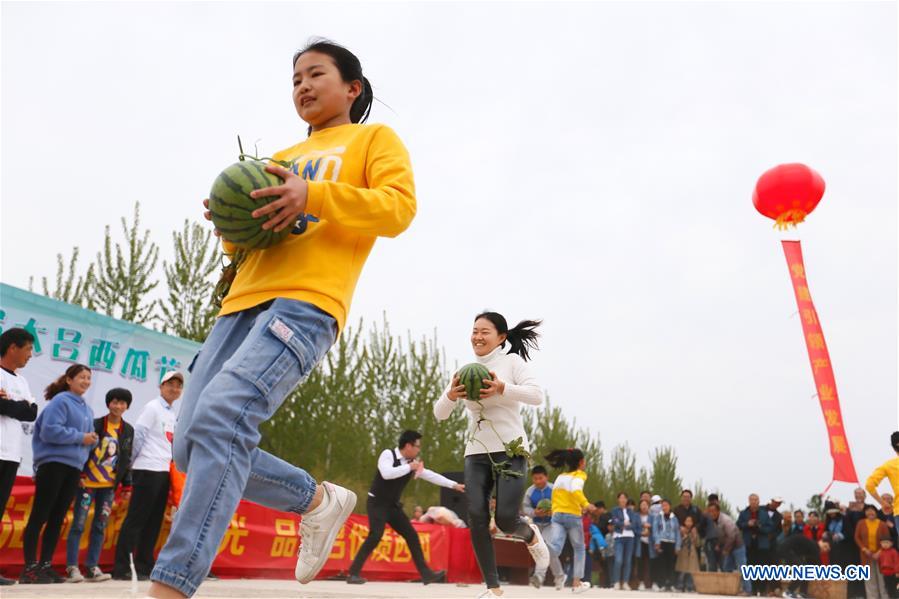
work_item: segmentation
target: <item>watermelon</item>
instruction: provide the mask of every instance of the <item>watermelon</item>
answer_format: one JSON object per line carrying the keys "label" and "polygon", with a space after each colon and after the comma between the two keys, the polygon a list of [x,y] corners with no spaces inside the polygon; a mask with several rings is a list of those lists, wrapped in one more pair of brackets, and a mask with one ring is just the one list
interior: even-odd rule
{"label": "watermelon", "polygon": [[552,502],[549,498],[544,498],[539,501],[536,508],[545,511],[551,511],[552,507]]}
{"label": "watermelon", "polygon": [[254,199],[249,195],[252,191],[282,184],[281,178],[264,170],[268,163],[258,160],[242,160],[227,167],[215,180],[209,195],[209,207],[214,225],[220,232],[223,238],[241,248],[250,249],[261,249],[271,247],[284,239],[291,233],[292,227],[288,226],[280,232],[262,229],[262,224],[269,220],[271,214],[260,218],[252,218],[252,212],[276,199],[280,196],[270,196]]}
{"label": "watermelon", "polygon": [[457,374],[461,384],[465,386],[468,399],[472,401],[476,401],[480,400],[480,391],[484,386],[483,379],[491,379],[489,371],[485,366],[479,363],[471,363],[461,368]]}

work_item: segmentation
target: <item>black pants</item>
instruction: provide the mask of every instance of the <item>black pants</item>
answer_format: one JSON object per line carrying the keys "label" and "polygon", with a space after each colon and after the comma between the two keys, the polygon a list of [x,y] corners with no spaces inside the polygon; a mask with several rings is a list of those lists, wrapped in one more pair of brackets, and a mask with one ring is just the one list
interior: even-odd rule
{"label": "black pants", "polygon": [[[747,561],[749,565],[768,565],[772,563],[771,554],[770,549],[762,549],[750,546],[747,551]],[[751,582],[753,594],[760,593],[764,596],[768,593],[769,587],[769,581],[763,580],[755,580]],[[771,584],[774,584],[772,580]]]}
{"label": "black pants", "polygon": [[34,563],[37,559],[38,540],[42,526],[44,529],[41,543],[40,562],[51,562],[66,513],[77,491],[80,478],[81,470],[67,465],[55,462],[49,462],[39,465],[35,478],[35,493],[32,509],[23,534],[23,543],[24,557],[26,565]]}
{"label": "black pants", "polygon": [[369,532],[368,536],[356,555],[349,569],[349,574],[358,576],[361,571],[366,560],[379,544],[383,536],[386,523],[407,542],[414,564],[423,577],[432,573],[425,560],[418,535],[407,516],[402,509],[401,504],[395,503],[386,504],[368,496],[367,509],[369,521]]}
{"label": "black pants", "polygon": [[651,575],[651,564],[649,543],[642,543],[641,539],[638,537],[636,542],[641,543],[641,557],[633,556],[631,579],[628,584],[632,590],[638,589],[641,582],[644,584],[646,590],[652,590],[653,582]]}
{"label": "black pants", "polygon": [[3,511],[10,496],[14,483],[19,465],[19,462],[0,460],[0,517],[2,517]]}
{"label": "black pants", "polygon": [[140,574],[149,575],[155,565],[154,548],[159,534],[167,503],[169,488],[169,471],[161,472],[142,470],[134,470],[132,474],[133,485],[132,494],[127,514],[120,531],[117,544],[115,557],[114,576],[130,576],[130,564],[129,555],[133,552],[136,571]]}
{"label": "black pants", "polygon": [[899,593],[897,593],[897,579],[896,575],[892,575],[888,576],[884,576],[884,580],[886,589],[888,593],[889,598],[893,599],[899,597]]}
{"label": "black pants", "polygon": [[496,476],[487,454],[470,455],[465,458],[464,475],[472,544],[481,573],[488,588],[499,588],[499,582],[492,538],[489,529],[491,515],[488,502],[496,487],[496,500],[495,521],[497,528],[506,534],[516,536],[530,543],[533,539],[534,532],[525,521],[520,518],[519,511],[525,488],[526,461],[524,457],[509,458],[504,452],[490,454],[495,462],[510,461],[510,467],[516,471],[522,473],[521,477]]}
{"label": "black pants", "polygon": [[675,543],[663,542],[659,544],[661,549],[657,554],[656,563],[658,570],[657,583],[661,589],[674,587],[676,583],[676,577],[675,570],[676,560]]}

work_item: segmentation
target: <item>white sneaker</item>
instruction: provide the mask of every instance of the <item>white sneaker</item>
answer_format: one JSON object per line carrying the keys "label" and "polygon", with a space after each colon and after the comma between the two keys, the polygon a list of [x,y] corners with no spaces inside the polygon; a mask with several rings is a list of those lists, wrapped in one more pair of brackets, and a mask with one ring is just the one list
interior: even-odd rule
{"label": "white sneaker", "polygon": [[356,494],[349,490],[328,482],[323,482],[322,487],[325,495],[323,504],[302,518],[300,529],[300,546],[295,572],[296,579],[303,584],[311,582],[327,561],[335,540],[346,520],[353,511],[357,500]]}
{"label": "white sneaker", "polygon": [[585,592],[591,588],[591,583],[585,581],[581,581],[579,585],[572,587],[572,592],[577,594]]}
{"label": "white sneaker", "polygon": [[96,566],[87,569],[87,576],[84,577],[87,582],[101,582],[106,581],[111,579],[111,575],[103,572],[98,566]]}
{"label": "white sneaker", "polygon": [[560,591],[564,588],[567,581],[567,574],[562,574],[562,576],[555,578],[554,581],[556,591]]}
{"label": "white sneaker", "polygon": [[477,599],[489,599],[498,598],[503,596],[503,594],[497,594],[492,591],[489,587],[486,591],[479,595]]}
{"label": "white sneaker", "polygon": [[538,589],[542,587],[544,581],[544,577],[540,576],[536,574],[531,575],[529,581],[533,587]]}
{"label": "white sneaker", "polygon": [[539,529],[534,523],[529,526],[533,531],[537,542],[526,546],[534,561],[536,570],[544,572],[549,567],[550,559],[550,553]]}
{"label": "white sneaker", "polygon": [[84,578],[78,566],[68,566],[66,569],[66,576],[65,581],[71,583],[78,583],[83,582]]}

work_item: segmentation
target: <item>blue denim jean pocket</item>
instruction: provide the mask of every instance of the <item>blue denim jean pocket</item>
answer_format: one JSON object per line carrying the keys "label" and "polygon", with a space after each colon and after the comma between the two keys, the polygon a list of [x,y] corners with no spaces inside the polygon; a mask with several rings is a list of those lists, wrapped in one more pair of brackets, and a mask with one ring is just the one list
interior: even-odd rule
{"label": "blue denim jean pocket", "polygon": [[242,360],[235,367],[235,373],[253,384],[263,396],[279,402],[299,383],[315,359],[310,353],[313,349],[312,344],[303,334],[289,325],[277,315],[273,315],[249,350],[248,355],[253,356],[253,360]]}

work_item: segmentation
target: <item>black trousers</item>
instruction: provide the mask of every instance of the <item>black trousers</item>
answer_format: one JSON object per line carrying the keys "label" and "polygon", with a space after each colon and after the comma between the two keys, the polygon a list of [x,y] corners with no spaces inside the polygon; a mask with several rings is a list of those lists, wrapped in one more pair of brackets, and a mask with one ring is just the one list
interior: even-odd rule
{"label": "black trousers", "polygon": [[488,588],[500,587],[492,538],[489,529],[491,515],[489,507],[490,498],[496,488],[496,508],[494,516],[497,528],[506,534],[516,536],[530,543],[533,539],[533,530],[519,515],[519,510],[523,497],[526,481],[525,477],[527,465],[524,457],[509,458],[504,452],[490,454],[495,462],[510,461],[510,467],[516,471],[522,473],[521,477],[496,476],[487,454],[470,455],[465,458],[464,475],[472,544],[481,573]]}
{"label": "black trousers", "polygon": [[661,550],[657,554],[656,563],[658,570],[657,584],[662,588],[674,587],[676,583],[676,577],[675,570],[676,560],[675,543],[662,542],[660,545]]}
{"label": "black trousers", "polygon": [[899,593],[897,593],[897,579],[896,575],[891,575],[889,576],[884,576],[885,585],[890,599],[895,599],[893,598],[899,597]]}
{"label": "black trousers", "polygon": [[133,553],[136,572],[149,575],[155,564],[154,549],[161,527],[166,508],[169,490],[169,471],[161,472],[142,470],[134,470],[132,474],[133,485],[131,498],[127,514],[120,531],[115,554],[114,576],[130,576],[130,565],[129,554]]}
{"label": "black trousers", "polygon": [[[762,549],[750,546],[747,550],[747,561],[749,565],[768,565],[772,563],[771,551],[768,549]],[[768,593],[769,587],[773,585],[773,581],[759,580],[755,580],[751,582],[753,594],[760,593],[764,596]]]}
{"label": "black trousers", "polygon": [[19,462],[0,460],[0,516],[1,518],[12,490],[19,465]]}
{"label": "black trousers", "polygon": [[349,569],[351,575],[359,575],[366,560],[379,544],[384,534],[385,525],[389,524],[407,543],[414,563],[420,574],[424,576],[432,573],[425,560],[418,536],[407,515],[403,512],[401,504],[379,502],[369,495],[367,503],[367,509],[369,521],[369,532],[368,536],[356,555]]}
{"label": "black trousers", "polygon": [[78,488],[81,470],[67,465],[55,462],[40,464],[35,476],[35,493],[32,509],[23,534],[23,546],[25,565],[31,564],[37,561],[38,540],[43,527],[44,529],[41,543],[40,562],[51,562],[66,513],[70,506]]}

